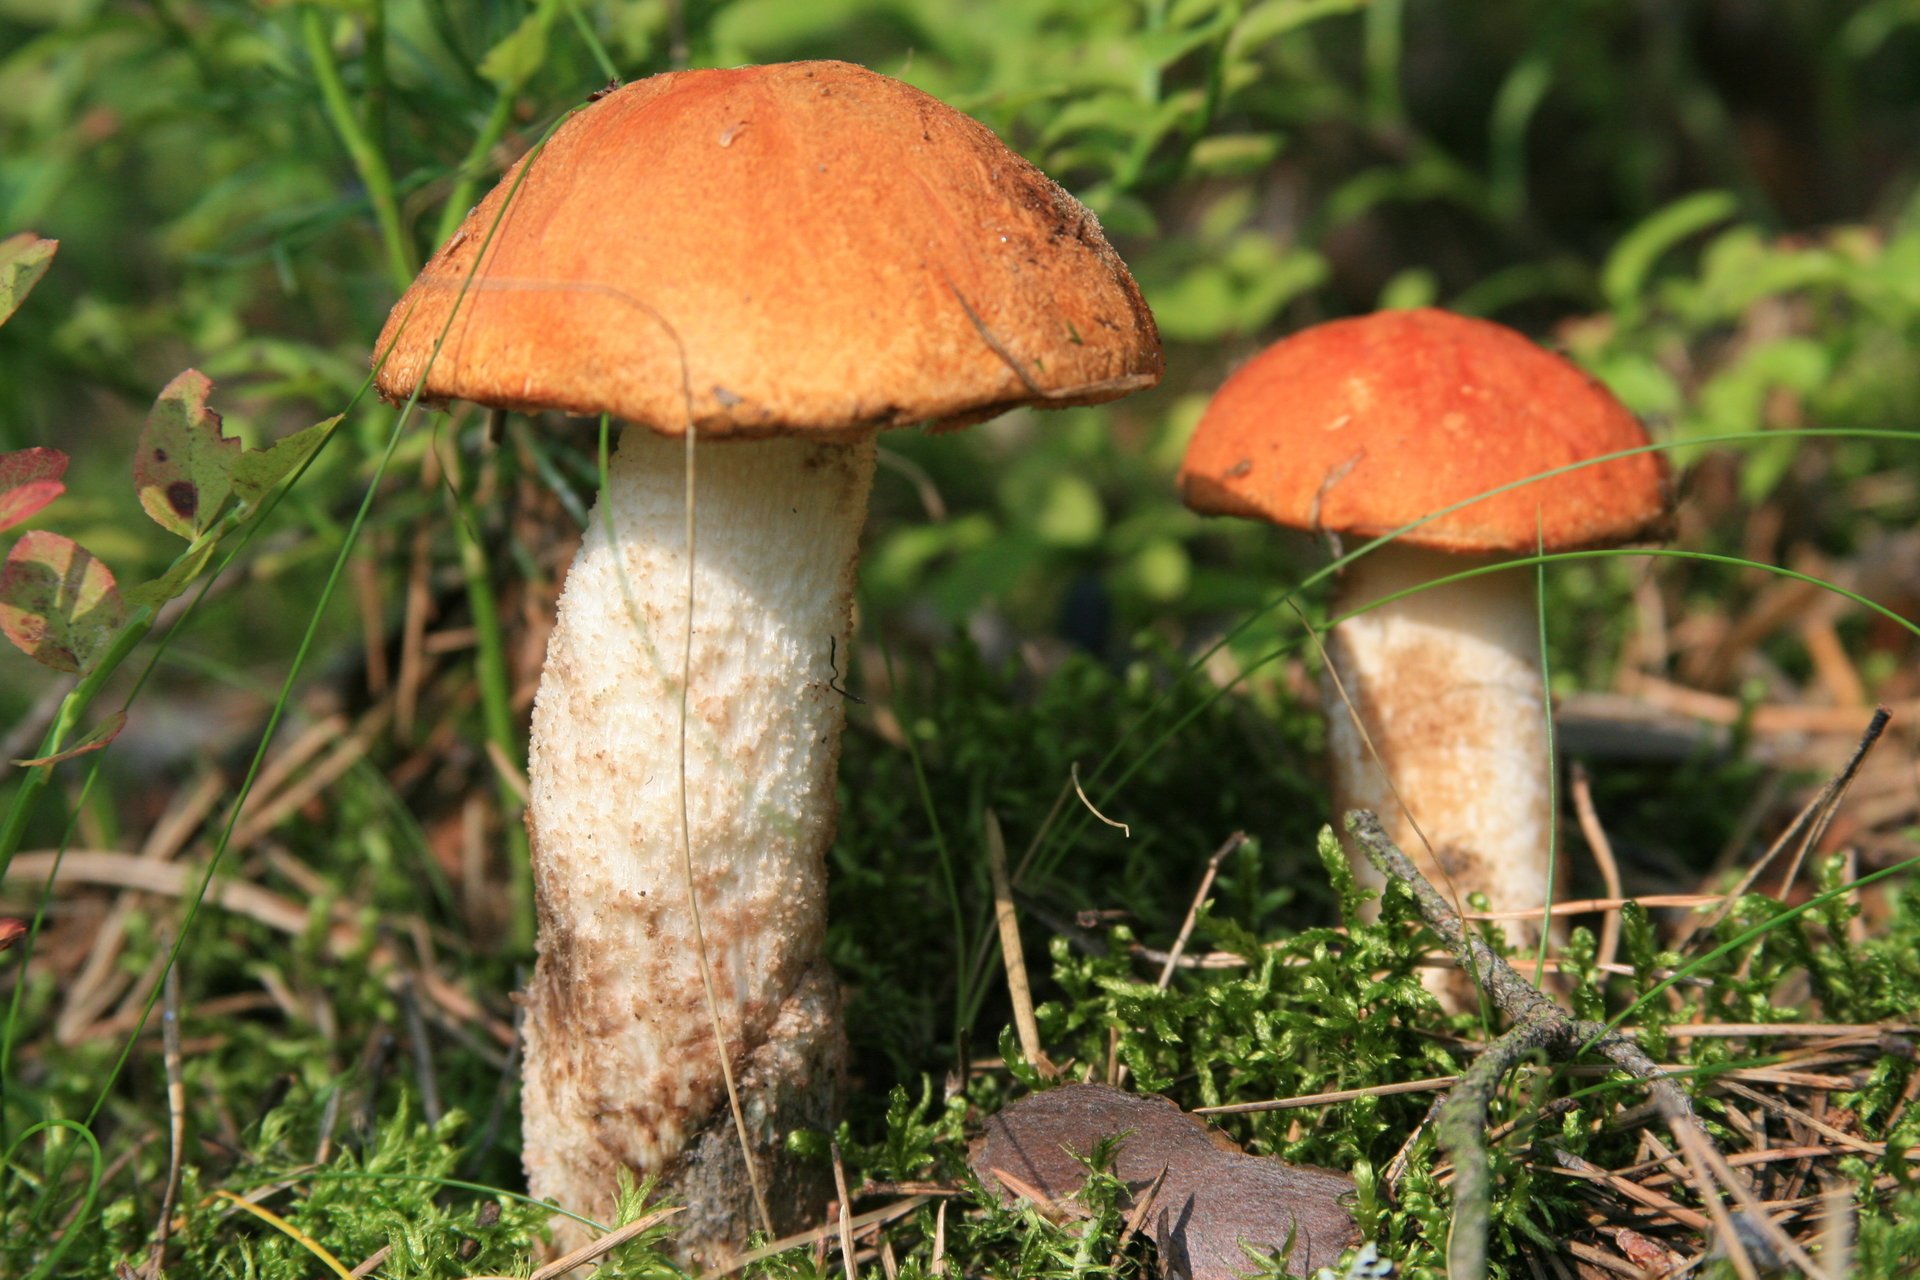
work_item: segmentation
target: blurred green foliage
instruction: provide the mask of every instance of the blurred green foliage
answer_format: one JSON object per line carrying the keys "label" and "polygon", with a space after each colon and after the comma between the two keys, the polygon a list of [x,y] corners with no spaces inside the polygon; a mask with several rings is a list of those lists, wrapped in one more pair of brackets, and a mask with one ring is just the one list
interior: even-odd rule
{"label": "blurred green foliage", "polygon": [[[1206,397],[1235,362],[1286,331],[1377,306],[1443,305],[1504,320],[1569,351],[1685,450],[1684,545],[1776,562],[1880,556],[1920,519],[1912,442],[1805,438],[1794,429],[1920,431],[1920,10],[1907,1],[1555,0],[353,0],[267,5],[228,0],[0,0],[0,236],[30,228],[62,242],[52,269],[0,336],[0,450],[53,443],[75,455],[67,496],[44,516],[135,581],[167,563],[128,482],[132,440],[154,394],[188,364],[213,376],[229,432],[254,448],[348,408],[364,385],[369,342],[410,272],[507,164],[610,76],[783,58],[842,57],[906,79],[981,118],[1094,208],[1137,275],[1170,344],[1164,387],[1099,410],[1016,414],[957,436],[892,435],[867,537],[857,686],[887,698],[852,714],[835,862],[833,956],[847,979],[863,1097],[842,1137],[857,1176],[956,1175],[966,1105],[995,1103],[1005,1077],[981,1077],[943,1104],[937,1080],[995,1043],[1005,1012],[988,954],[981,828],[991,807],[1016,851],[1045,829],[1024,906],[1056,941],[1041,1015],[1054,1050],[1093,1063],[1115,1051],[1141,1082],[1196,1104],[1439,1073],[1453,1060],[1413,981],[1407,933],[1360,925],[1339,945],[1320,926],[1357,905],[1316,851],[1319,731],[1288,658],[1314,659],[1292,614],[1254,612],[1324,559],[1304,539],[1184,512],[1170,479]],[[201,918],[183,960],[187,1005],[274,992],[273,1011],[188,1014],[192,1131],[179,1264],[209,1275],[310,1276],[317,1260],[289,1236],[203,1203],[215,1186],[297,1185],[279,1208],[354,1264],[385,1240],[393,1275],[512,1265],[537,1215],[443,1179],[517,1187],[509,1067],[490,1046],[444,1045],[432,1074],[451,1119],[421,1127],[390,1055],[407,997],[325,942],[329,910],[344,902],[368,926],[418,916],[476,990],[509,991],[526,953],[467,931],[414,799],[372,758],[333,784],[323,816],[292,815],[276,836],[312,880],[257,862],[245,870],[313,909],[298,939],[224,912]],[[217,594],[190,615],[91,792],[66,778],[30,833],[40,847],[143,830],[209,759],[231,767],[283,674],[394,419],[363,400]],[[6,1172],[43,1193],[0,1198],[0,1270],[51,1272],[53,1227],[111,1160],[99,1227],[77,1219],[64,1265],[97,1273],[144,1250],[167,1145],[159,1057],[145,1041],[115,1081],[119,1041],[55,1042],[60,992],[44,979],[19,988],[5,1098],[10,1139],[35,1118],[89,1119],[106,1144],[98,1165],[67,1128],[28,1137]],[[393,631],[413,555],[457,624],[464,530],[494,590],[551,588],[554,548],[524,541],[509,494],[571,529],[594,489],[593,443],[509,427],[500,448],[472,413],[421,423],[400,443],[367,525],[375,630]],[[1765,978],[1805,967],[1832,1008],[1862,1020],[1913,1006],[1920,907],[1909,894],[1883,942],[1856,946],[1787,926],[1717,968],[1716,1013],[1770,1018]],[[1694,867],[1734,830],[1761,770],[1707,758],[1614,778],[1629,852]],[[1641,569],[1610,560],[1549,574],[1548,633],[1561,687],[1602,686],[1617,666]],[[1270,1117],[1239,1130],[1256,1148],[1369,1169],[1390,1158],[1420,1105],[1369,1098],[1323,1112],[1298,1135]],[[954,1238],[994,1275],[1084,1274],[1115,1226],[1109,1201],[1084,1238],[1008,1210]],[[1256,837],[1229,861],[1199,936],[1249,967],[1153,989],[1126,948],[1172,936],[1205,855],[1238,826]],[[1369,1220],[1414,1275],[1432,1274],[1447,1198],[1422,1147],[1390,1211],[1374,1199]],[[1505,1155],[1496,1256],[1550,1235],[1572,1202]],[[1757,587],[1724,566],[1661,565],[1659,586],[1677,623],[1734,613]],[[438,762],[449,790],[495,786],[471,669]],[[339,601],[318,630],[312,688],[359,691],[361,620]],[[1891,1274],[1913,1245],[1897,1204],[1860,1222],[1860,1273]],[[121,977],[146,982],[174,914],[146,905],[130,914]],[[1876,688],[1913,660],[1913,646],[1850,619],[1844,633]],[[0,724],[26,718],[50,677],[0,652]],[[1056,800],[1074,762],[1131,842]],[[1848,1103],[1883,1125],[1907,1075],[1888,1067]],[[1229,698],[1182,666],[1234,627],[1209,676],[1247,676]],[[1638,989],[1663,962],[1649,929],[1627,930]],[[1791,677],[1806,655],[1770,640],[1764,657]],[[1704,441],[1765,429],[1781,435],[1731,451]],[[1557,1140],[1578,1154],[1590,1139],[1570,1113]],[[660,1272],[645,1240],[623,1274]],[[924,1243],[900,1267],[916,1279],[932,1264]],[[1727,930],[1776,909],[1750,900]]]}

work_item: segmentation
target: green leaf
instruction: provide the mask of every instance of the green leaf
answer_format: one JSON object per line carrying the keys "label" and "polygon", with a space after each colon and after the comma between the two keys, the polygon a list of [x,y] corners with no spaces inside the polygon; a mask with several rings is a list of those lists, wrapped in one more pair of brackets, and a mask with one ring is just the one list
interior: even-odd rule
{"label": "green leaf", "polygon": [[502,90],[510,92],[519,89],[545,63],[551,5],[541,5],[523,19],[514,31],[494,45],[483,57],[478,68],[481,75]]}
{"label": "green leaf", "polygon": [[245,451],[233,462],[232,485],[235,497],[250,505],[257,503],[284,478],[306,463],[326,441],[331,431],[344,415],[336,415],[283,438],[266,449]]}
{"label": "green leaf", "polygon": [[1046,544],[1058,547],[1085,547],[1095,544],[1105,527],[1105,511],[1097,490],[1084,479],[1073,475],[1055,475],[1048,480],[1035,505],[1027,509],[1026,514],[1035,533]]}
{"label": "green leaf", "polygon": [[45,273],[58,247],[58,241],[39,238],[31,232],[23,232],[0,240],[0,325],[7,321]]}
{"label": "green leaf", "polygon": [[1614,309],[1630,308],[1637,299],[1658,259],[1683,240],[1733,215],[1737,209],[1736,197],[1725,191],[1706,191],[1680,199],[1641,222],[1621,239],[1603,268],[1601,280],[1602,292]]}
{"label": "green leaf", "polygon": [[1179,600],[1185,595],[1192,579],[1192,560],[1185,548],[1175,539],[1162,537],[1152,539],[1137,552],[1123,569],[1122,581],[1146,599],[1159,605]]}
{"label": "green leaf", "polygon": [[126,591],[127,602],[136,607],[144,606],[155,609],[181,594],[199,575],[218,546],[218,538],[205,538],[197,540],[181,554],[162,576]]}
{"label": "green leaf", "polygon": [[36,447],[0,454],[0,530],[8,529],[31,517],[65,491],[61,479],[68,464],[67,455],[55,449]]}
{"label": "green leaf", "polygon": [[1152,311],[1162,336],[1173,341],[1210,342],[1227,332],[1232,323],[1235,298],[1234,283],[1223,268],[1203,261],[1163,282],[1148,282],[1147,287]]}
{"label": "green leaf", "polygon": [[1270,167],[1284,146],[1284,139],[1275,133],[1238,133],[1234,134],[1218,134],[1201,139],[1193,148],[1188,161],[1189,174],[1203,176],[1248,176],[1259,173]]}
{"label": "green leaf", "polygon": [[1249,8],[1235,26],[1230,38],[1230,51],[1238,54],[1261,46],[1306,25],[1332,15],[1355,12],[1365,7],[1367,0],[1266,0]]}
{"label": "green leaf", "polygon": [[66,672],[84,672],[107,646],[125,618],[125,607],[108,568],[70,538],[47,531],[32,531],[19,538],[0,571],[0,630],[21,650],[43,664]]}
{"label": "green leaf", "polygon": [[1440,292],[1440,281],[1438,275],[1428,267],[1412,266],[1396,272],[1382,288],[1376,306],[1381,310],[1396,310],[1435,306]]}
{"label": "green leaf", "polygon": [[709,36],[724,61],[764,61],[776,53],[819,41],[829,41],[846,26],[857,24],[862,6],[850,0],[813,0],[805,5],[786,0],[744,0],[717,8],[713,16]]}
{"label": "green leaf", "polygon": [[233,470],[241,449],[240,441],[224,436],[220,416],[206,405],[213,383],[203,375],[191,369],[177,376],[160,394],[137,443],[134,478],[141,505],[156,522],[169,531],[190,540],[212,524],[231,494]]}

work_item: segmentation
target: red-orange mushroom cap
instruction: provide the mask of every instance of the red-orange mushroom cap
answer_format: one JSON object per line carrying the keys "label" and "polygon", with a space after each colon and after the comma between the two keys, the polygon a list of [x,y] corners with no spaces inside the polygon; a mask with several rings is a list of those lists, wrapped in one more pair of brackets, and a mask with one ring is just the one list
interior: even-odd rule
{"label": "red-orange mushroom cap", "polygon": [[[1239,368],[1217,392],[1197,428],[1178,476],[1184,500],[1195,511],[1263,519],[1278,525],[1368,537],[1381,535],[1477,494],[1568,464],[1646,445],[1649,439],[1636,417],[1591,375],[1504,326],[1435,309],[1385,312],[1322,324],[1276,343]],[[1480,500],[1400,535],[1400,543],[1458,552],[1507,553],[1532,550],[1538,536],[1549,550],[1617,544],[1658,535],[1670,509],[1668,470],[1660,453],[1644,453],[1584,467]]]}
{"label": "red-orange mushroom cap", "polygon": [[1088,210],[979,123],[915,88],[856,65],[826,61],[668,73],[630,84],[573,115],[499,183],[423,270],[380,334],[378,388],[389,398],[464,399],[500,408],[610,415],[678,435],[691,415],[702,435],[844,434],[864,428],[977,422],[1020,404],[1057,407],[1104,402],[1157,383],[1163,367],[1158,332],[1133,280]]}

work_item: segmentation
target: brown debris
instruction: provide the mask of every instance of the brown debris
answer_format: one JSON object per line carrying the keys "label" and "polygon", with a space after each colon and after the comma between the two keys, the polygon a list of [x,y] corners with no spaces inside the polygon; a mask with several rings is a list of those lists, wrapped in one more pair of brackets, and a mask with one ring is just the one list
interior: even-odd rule
{"label": "brown debris", "polygon": [[1078,1216],[1072,1200],[1088,1176],[1085,1160],[1105,1140],[1118,1138],[1110,1171],[1129,1188],[1128,1205],[1137,1205],[1156,1186],[1147,1222],[1166,1274],[1186,1280],[1232,1280],[1252,1267],[1247,1249],[1275,1253],[1294,1240],[1288,1271],[1299,1276],[1333,1263],[1360,1235],[1344,1200],[1356,1187],[1346,1175],[1246,1154],[1226,1136],[1162,1098],[1136,1095],[1096,1084],[1067,1084],[1021,1100],[989,1119],[970,1160],[982,1182],[1008,1202],[1025,1197],[1047,1212]]}

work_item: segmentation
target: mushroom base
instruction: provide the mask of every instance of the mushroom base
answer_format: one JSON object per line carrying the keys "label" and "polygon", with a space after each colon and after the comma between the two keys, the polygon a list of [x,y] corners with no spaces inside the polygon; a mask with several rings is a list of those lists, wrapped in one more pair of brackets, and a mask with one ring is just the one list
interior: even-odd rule
{"label": "mushroom base", "polygon": [[[821,955],[825,926],[825,856],[835,829],[834,778],[845,708],[828,655],[847,651],[855,554],[874,462],[874,443],[718,442],[697,444],[692,650],[688,653],[684,443],[628,427],[563,592],[533,715],[529,816],[539,917],[538,962],[526,999],[523,1157],[532,1194],[607,1223],[620,1170],[662,1176],[662,1191],[690,1206],[677,1237],[687,1257],[715,1261],[758,1224],[729,1109],[701,969],[682,838],[684,815],[706,954],[757,1166],[782,1229],[823,1200],[784,1151],[787,1132],[826,1125],[834,1113],[846,1059],[836,982]],[[684,788],[680,766],[682,665],[687,672]],[[581,1228],[558,1219],[556,1241],[577,1244]]]}
{"label": "mushroom base", "polygon": [[[1551,768],[1531,578],[1502,572],[1430,589],[1356,616],[1334,629],[1327,650],[1353,705],[1351,714],[1331,680],[1322,678],[1334,799],[1339,816],[1354,808],[1369,808],[1437,889],[1463,908],[1470,893],[1484,893],[1492,910],[1539,908],[1547,898],[1551,825]],[[1394,593],[1489,561],[1484,559],[1388,545],[1355,562],[1343,578],[1335,608],[1342,613]],[[1457,971],[1433,970],[1425,982],[1451,1009],[1471,1008],[1478,1003],[1473,982]],[[1516,921],[1501,925],[1510,943],[1535,946],[1540,935],[1534,922]],[[1361,853],[1348,845],[1358,881],[1378,889],[1384,882]],[[1357,713],[1380,757],[1377,764],[1353,723]]]}

